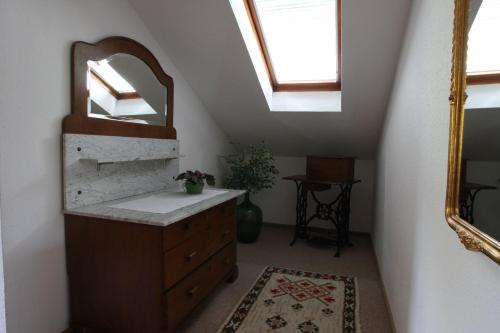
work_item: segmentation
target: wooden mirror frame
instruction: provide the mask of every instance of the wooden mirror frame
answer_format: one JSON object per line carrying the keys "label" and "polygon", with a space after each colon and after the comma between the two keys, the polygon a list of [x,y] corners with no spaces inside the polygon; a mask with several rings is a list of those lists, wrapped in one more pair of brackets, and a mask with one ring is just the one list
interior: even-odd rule
{"label": "wooden mirror frame", "polygon": [[[176,131],[173,125],[173,102],[174,96],[173,92],[174,86],[172,77],[165,73],[155,56],[143,45],[131,39],[124,37],[110,37],[93,44],[80,41],[73,43],[71,54],[72,61],[71,66],[72,81],[71,92],[72,96],[71,103],[71,114],[63,120],[63,133],[135,137],[166,139],[176,139]],[[118,53],[128,54],[136,57],[144,62],[151,70],[160,83],[166,88],[167,98],[166,126],[161,126],[108,119],[103,119],[88,117],[88,91],[87,84],[88,62],[101,60]]]}
{"label": "wooden mirror frame", "polygon": [[459,205],[461,178],[464,120],[464,105],[467,98],[466,91],[467,84],[466,79],[467,42],[469,26],[468,22],[469,18],[469,0],[455,0],[452,61],[452,82],[450,100],[451,109],[450,126],[449,154],[448,163],[448,180],[445,211],[446,218],[449,225],[457,233],[460,240],[468,250],[475,251],[479,251],[485,254],[500,265],[500,242],[491,237],[461,218],[459,212]]}

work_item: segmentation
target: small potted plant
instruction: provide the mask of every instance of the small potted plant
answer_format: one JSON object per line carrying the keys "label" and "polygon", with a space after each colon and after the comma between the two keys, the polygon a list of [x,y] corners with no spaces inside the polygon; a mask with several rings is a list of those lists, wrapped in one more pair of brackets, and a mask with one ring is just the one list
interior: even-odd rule
{"label": "small potted plant", "polygon": [[202,193],[204,186],[205,181],[207,184],[212,186],[215,185],[215,180],[214,176],[209,174],[203,173],[197,170],[193,172],[189,170],[180,174],[176,178],[177,181],[182,180],[184,181],[184,185],[187,193],[192,194],[198,194]]}
{"label": "small potted plant", "polygon": [[251,243],[256,241],[259,235],[263,221],[262,210],[256,205],[250,201],[250,194],[254,194],[261,190],[272,188],[275,182],[275,179],[279,172],[274,164],[275,162],[271,153],[264,143],[243,148],[237,147],[237,151],[233,154],[223,157],[229,170],[225,185],[230,188],[247,190],[244,200],[237,208],[237,235],[240,242],[247,243]]}

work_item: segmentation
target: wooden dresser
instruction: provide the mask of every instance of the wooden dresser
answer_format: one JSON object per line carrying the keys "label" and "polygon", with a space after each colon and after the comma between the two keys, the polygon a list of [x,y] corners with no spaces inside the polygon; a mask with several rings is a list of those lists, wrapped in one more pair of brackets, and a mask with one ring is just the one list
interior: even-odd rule
{"label": "wooden dresser", "polygon": [[236,261],[236,224],[235,220],[236,198],[164,227],[146,224],[123,222],[66,214],[65,225],[70,296],[71,332],[102,333],[142,333],[175,332],[179,325],[204,298],[223,280],[231,282],[237,278],[238,272]]}
{"label": "wooden dresser", "polygon": [[[140,43],[125,37],[116,36],[104,39],[94,44],[81,41],[73,43],[71,55],[71,113],[63,121],[63,156],[62,160],[67,269],[70,301],[70,324],[72,333],[160,333],[175,332],[181,323],[204,298],[223,280],[234,281],[239,273],[236,264],[236,200],[244,191],[221,189],[204,198],[202,193],[195,201],[176,186],[176,177],[180,172],[179,154],[180,148],[174,123],[174,89],[173,78],[163,71],[161,65],[151,52]],[[89,75],[102,60],[132,85],[133,93],[126,97],[116,91],[108,78]],[[114,206],[116,200],[134,201],[147,198],[154,205],[143,208],[118,208]],[[135,99],[134,104],[117,112],[122,100]]]}

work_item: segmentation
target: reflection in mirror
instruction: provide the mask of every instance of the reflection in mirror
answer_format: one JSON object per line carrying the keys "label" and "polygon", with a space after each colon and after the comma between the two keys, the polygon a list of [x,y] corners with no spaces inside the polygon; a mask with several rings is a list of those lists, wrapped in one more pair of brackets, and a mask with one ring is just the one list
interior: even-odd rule
{"label": "reflection in mirror", "polygon": [[89,94],[88,103],[88,117],[125,121],[162,126],[166,126],[166,118],[167,92],[166,87],[161,84],[148,66],[138,58],[127,54],[120,53],[99,61],[88,61],[88,74],[87,78]]}
{"label": "reflection in mirror", "polygon": [[495,239],[500,240],[500,92],[500,0],[470,0],[469,27],[467,62],[467,92],[468,98],[465,105],[462,173],[460,207],[461,217],[468,222]]}

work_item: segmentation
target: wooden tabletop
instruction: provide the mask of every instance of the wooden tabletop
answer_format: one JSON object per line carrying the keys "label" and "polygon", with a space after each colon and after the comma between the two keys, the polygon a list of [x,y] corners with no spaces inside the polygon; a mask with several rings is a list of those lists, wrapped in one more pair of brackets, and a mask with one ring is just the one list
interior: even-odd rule
{"label": "wooden tabletop", "polygon": [[477,190],[475,189],[484,190],[494,190],[498,189],[498,187],[489,185],[474,183],[466,182],[464,187],[468,190]]}
{"label": "wooden tabletop", "polygon": [[306,183],[316,184],[335,185],[350,185],[361,182],[362,181],[358,179],[354,179],[350,181],[346,181],[342,182],[336,181],[321,180],[309,178],[307,175],[294,175],[292,176],[287,176],[282,178],[282,179],[287,180],[298,181]]}

